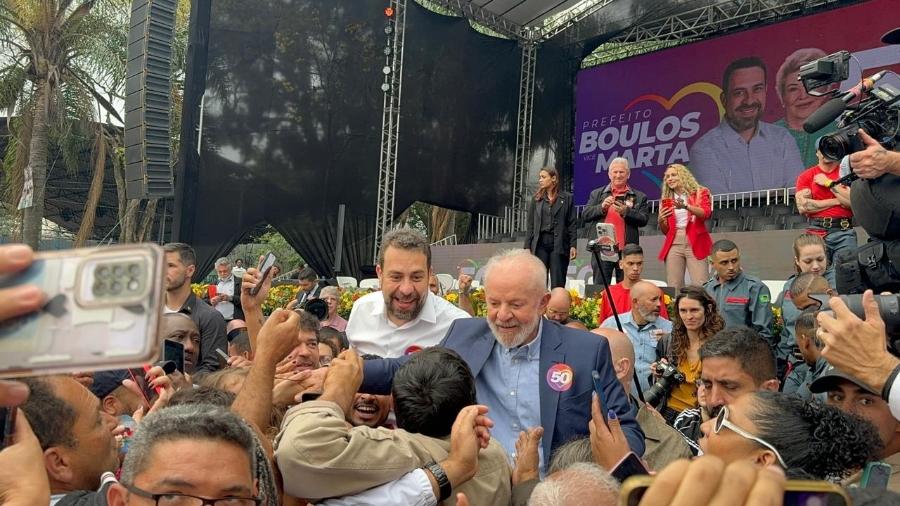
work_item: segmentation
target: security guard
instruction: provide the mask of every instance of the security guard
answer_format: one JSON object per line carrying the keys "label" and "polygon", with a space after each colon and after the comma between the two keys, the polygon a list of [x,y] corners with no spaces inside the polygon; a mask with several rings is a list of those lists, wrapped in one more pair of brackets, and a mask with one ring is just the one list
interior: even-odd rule
{"label": "security guard", "polygon": [[729,240],[722,239],[712,245],[711,261],[717,275],[704,284],[705,290],[716,300],[719,312],[725,321],[726,327],[737,326],[746,326],[758,332],[764,339],[768,341],[774,350],[776,345],[772,330],[774,319],[770,304],[771,298],[769,289],[760,279],[742,273],[740,262],[740,254],[736,244]]}

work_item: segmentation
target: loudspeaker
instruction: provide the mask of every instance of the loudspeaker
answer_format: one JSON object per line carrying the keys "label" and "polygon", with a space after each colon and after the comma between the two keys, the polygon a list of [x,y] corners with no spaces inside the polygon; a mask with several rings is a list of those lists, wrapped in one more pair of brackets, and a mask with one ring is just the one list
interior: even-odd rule
{"label": "loudspeaker", "polygon": [[174,182],[170,152],[170,91],[172,44],[175,20],[176,0],[133,0],[128,38],[125,92],[125,167],[126,195],[128,199],[155,198],[165,198],[174,196]]}

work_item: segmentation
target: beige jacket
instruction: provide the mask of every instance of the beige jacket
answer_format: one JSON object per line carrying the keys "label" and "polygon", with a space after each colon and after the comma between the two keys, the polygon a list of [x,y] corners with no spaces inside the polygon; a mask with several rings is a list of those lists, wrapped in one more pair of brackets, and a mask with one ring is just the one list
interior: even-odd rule
{"label": "beige jacket", "polygon": [[[314,500],[355,494],[376,486],[398,479],[407,473],[432,461],[440,462],[448,457],[450,446],[449,437],[442,439],[409,433],[401,429],[350,427],[337,404],[327,401],[312,401],[301,404],[287,413],[276,441],[275,457],[284,480],[284,490],[288,495]],[[498,442],[491,440],[489,447],[481,452],[479,458],[479,470],[473,479],[454,490],[454,495],[443,504],[455,505],[455,492],[465,492],[472,505],[509,505],[511,498],[511,470],[504,450]]]}

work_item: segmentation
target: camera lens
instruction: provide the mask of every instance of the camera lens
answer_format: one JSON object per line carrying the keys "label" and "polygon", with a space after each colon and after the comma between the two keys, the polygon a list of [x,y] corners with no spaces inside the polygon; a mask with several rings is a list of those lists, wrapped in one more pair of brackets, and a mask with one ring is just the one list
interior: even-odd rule
{"label": "camera lens", "polygon": [[117,265],[113,267],[113,273],[115,277],[120,277],[124,275],[124,267],[120,265]]}
{"label": "camera lens", "polygon": [[133,277],[137,277],[141,274],[141,269],[139,265],[137,264],[130,264],[128,268],[129,274]]}
{"label": "camera lens", "polygon": [[113,281],[111,284],[110,289],[111,294],[116,295],[118,295],[122,290],[122,284],[117,281]]}
{"label": "camera lens", "polygon": [[92,292],[94,296],[101,297],[106,294],[106,288],[104,282],[98,281],[93,284]]}
{"label": "camera lens", "polygon": [[109,268],[106,266],[98,266],[96,269],[96,276],[100,278],[104,278],[108,277],[109,273]]}

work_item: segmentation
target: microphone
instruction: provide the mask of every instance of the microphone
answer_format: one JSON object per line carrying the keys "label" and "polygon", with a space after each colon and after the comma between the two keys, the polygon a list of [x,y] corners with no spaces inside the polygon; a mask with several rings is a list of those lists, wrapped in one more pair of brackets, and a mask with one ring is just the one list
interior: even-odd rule
{"label": "microphone", "polygon": [[864,93],[873,89],[875,83],[884,77],[888,71],[883,70],[867,78],[862,79],[860,83],[842,94],[830,100],[810,115],[804,123],[802,128],[808,133],[814,133],[823,128],[836,119],[846,110],[846,106],[853,100],[860,97]]}

